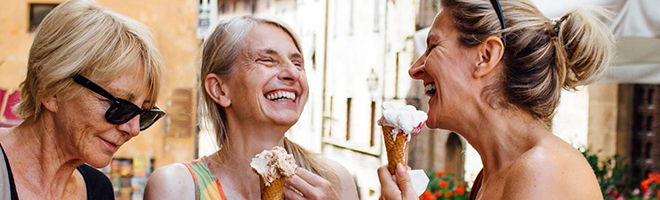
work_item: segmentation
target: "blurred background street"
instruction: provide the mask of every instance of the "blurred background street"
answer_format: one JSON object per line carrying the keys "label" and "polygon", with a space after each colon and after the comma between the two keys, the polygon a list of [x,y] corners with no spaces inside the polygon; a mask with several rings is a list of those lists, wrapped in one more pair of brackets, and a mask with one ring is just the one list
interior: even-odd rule
{"label": "blurred background street", "polygon": [[[102,170],[112,179],[117,199],[142,199],[144,184],[153,170],[170,163],[188,161],[217,151],[213,130],[209,130],[205,124],[206,117],[196,114],[198,70],[200,63],[200,45],[219,21],[236,16],[257,14],[276,16],[289,24],[301,39],[306,71],[310,87],[310,98],[298,123],[287,133],[287,137],[308,149],[322,154],[343,164],[354,177],[361,199],[378,199],[380,190],[376,169],[387,162],[380,128],[376,123],[382,112],[380,105],[387,100],[400,105],[409,104],[426,111],[428,106],[421,81],[413,81],[406,71],[425,49],[426,33],[438,11],[437,0],[160,0],[98,0],[101,5],[144,23],[153,30],[157,46],[165,59],[166,73],[158,106],[168,113],[164,118],[122,147],[111,164]],[[601,183],[604,193],[632,193],[650,173],[660,171],[660,61],[660,1],[654,0],[531,0],[549,18],[559,17],[576,5],[601,5],[615,14],[607,23],[617,40],[617,55],[601,81],[576,91],[564,91],[551,131],[577,148],[581,148],[600,168],[614,157],[625,158],[615,169],[614,165],[602,175],[603,180],[615,179],[612,171],[619,169],[636,182],[624,187],[614,184],[610,190]],[[25,77],[29,50],[36,28],[45,15],[64,0],[0,0],[0,115],[0,128],[18,125],[22,121],[10,111],[19,100],[19,85]],[[411,140],[409,165],[415,169],[423,169],[431,176],[456,178],[450,187],[456,196],[465,181],[469,187],[482,166],[479,155],[459,134],[448,131],[425,129]]]}

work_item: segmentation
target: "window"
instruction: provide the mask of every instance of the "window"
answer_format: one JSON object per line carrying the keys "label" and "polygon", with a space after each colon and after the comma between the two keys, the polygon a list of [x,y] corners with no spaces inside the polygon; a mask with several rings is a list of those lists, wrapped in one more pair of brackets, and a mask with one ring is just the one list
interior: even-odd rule
{"label": "window", "polygon": [[222,0],[218,2],[218,14],[226,14],[232,11],[232,3],[230,1],[224,0]]}
{"label": "window", "polygon": [[398,92],[399,84],[399,75],[400,71],[399,66],[399,62],[400,52],[396,52],[395,67],[395,85],[394,89],[395,89],[394,95],[394,99],[398,99],[399,97],[398,98],[399,90]]}
{"label": "window", "polygon": [[631,149],[631,153],[633,173],[633,177],[643,177],[650,172],[652,172],[660,170],[660,141],[659,137],[660,127],[660,116],[654,105],[660,103],[660,96],[657,91],[660,91],[660,85],[635,85],[634,94],[634,106],[633,133]]}
{"label": "window", "polygon": [[376,103],[375,101],[371,101],[370,126],[370,147],[373,147],[375,144],[375,123],[376,125],[375,120]]}
{"label": "window", "polygon": [[351,114],[351,110],[352,98],[347,98],[347,102],[346,107],[347,105],[346,118],[346,141],[350,140],[350,132]]}
{"label": "window", "polygon": [[54,9],[58,4],[30,4],[30,11],[29,18],[30,22],[28,31],[33,32],[50,11]]}

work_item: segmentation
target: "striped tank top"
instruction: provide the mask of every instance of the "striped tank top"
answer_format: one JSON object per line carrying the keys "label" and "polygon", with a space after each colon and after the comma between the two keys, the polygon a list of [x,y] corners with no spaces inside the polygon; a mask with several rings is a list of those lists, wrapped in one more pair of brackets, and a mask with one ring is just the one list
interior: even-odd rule
{"label": "striped tank top", "polygon": [[183,164],[187,167],[193,178],[196,190],[195,193],[197,200],[228,200],[224,193],[221,185],[219,179],[214,178],[209,170],[208,159],[207,157],[202,157],[197,160],[194,160]]}

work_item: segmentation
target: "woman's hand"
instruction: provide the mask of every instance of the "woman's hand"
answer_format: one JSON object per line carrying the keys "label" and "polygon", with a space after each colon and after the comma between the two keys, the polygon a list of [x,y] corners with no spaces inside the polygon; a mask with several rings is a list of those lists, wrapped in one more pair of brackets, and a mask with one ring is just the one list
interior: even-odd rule
{"label": "woman's hand", "polygon": [[306,170],[302,168],[297,168],[296,173],[292,177],[286,178],[285,182],[298,191],[295,191],[289,187],[285,186],[283,191],[284,195],[287,199],[297,200],[308,199],[322,199],[337,200],[339,199],[338,195],[329,182],[321,177]]}
{"label": "woman's hand", "polygon": [[411,179],[404,166],[400,162],[396,168],[396,182],[392,177],[390,173],[387,168],[387,164],[382,166],[378,168],[378,175],[380,180],[381,188],[381,200],[413,200],[418,198],[413,188],[412,184]]}

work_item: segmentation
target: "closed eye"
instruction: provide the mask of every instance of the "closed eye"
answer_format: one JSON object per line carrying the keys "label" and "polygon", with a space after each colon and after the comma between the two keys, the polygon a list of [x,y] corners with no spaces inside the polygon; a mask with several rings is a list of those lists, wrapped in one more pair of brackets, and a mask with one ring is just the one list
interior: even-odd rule
{"label": "closed eye", "polygon": [[294,61],[291,62],[295,65],[295,66],[299,68],[303,68],[304,70],[304,66],[302,62],[294,60]]}
{"label": "closed eye", "polygon": [[274,62],[274,60],[270,58],[261,58],[256,61],[263,62]]}
{"label": "closed eye", "polygon": [[427,49],[427,54],[431,54],[429,53],[436,47],[438,46],[436,45],[429,45],[429,47]]}

